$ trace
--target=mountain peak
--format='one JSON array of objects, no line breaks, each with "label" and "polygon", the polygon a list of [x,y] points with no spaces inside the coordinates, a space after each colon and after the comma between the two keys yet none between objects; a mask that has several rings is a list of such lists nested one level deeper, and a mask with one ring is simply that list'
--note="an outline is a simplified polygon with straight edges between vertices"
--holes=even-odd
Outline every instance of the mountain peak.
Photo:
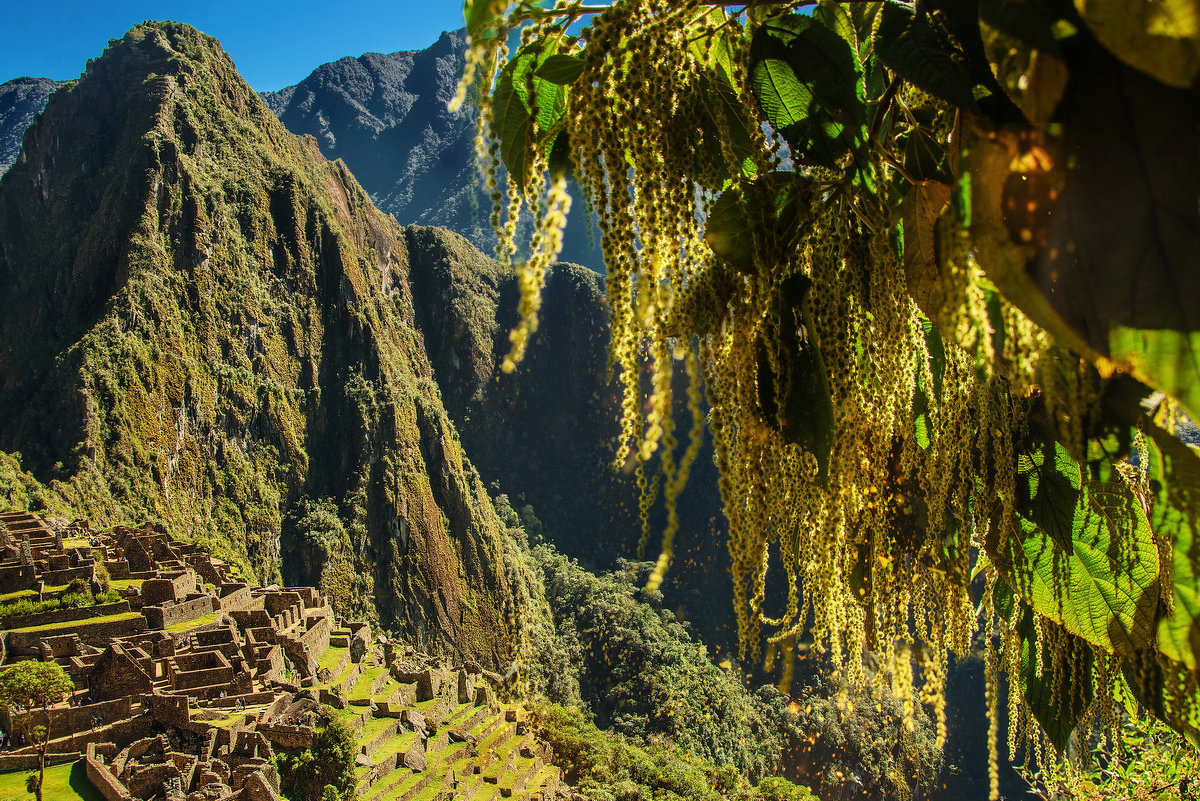
[{"label": "mountain peak", "polygon": [[0,181],[0,447],[23,455],[25,466],[96,521],[153,519],[220,546],[263,578],[318,585],[347,616],[371,615],[428,648],[500,665],[517,636],[503,525],[460,446],[439,396],[413,313],[404,229],[376,208],[342,163],[325,161],[312,138],[290,134],[244,81],[215,39],[179,22],[147,22],[111,43],[76,82],[55,93],[26,136],[22,157]]}]

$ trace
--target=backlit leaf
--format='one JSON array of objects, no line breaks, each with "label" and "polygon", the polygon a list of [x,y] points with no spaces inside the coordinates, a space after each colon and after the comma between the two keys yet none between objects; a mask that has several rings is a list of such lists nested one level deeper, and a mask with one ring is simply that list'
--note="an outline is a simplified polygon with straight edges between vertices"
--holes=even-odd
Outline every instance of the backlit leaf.
[{"label": "backlit leaf", "polygon": [[[1073,539],[1074,552],[1068,555],[1057,549],[1052,540],[1033,523],[1022,518],[1021,524],[1025,533],[1024,556],[1032,568],[1028,599],[1037,611],[1061,623],[1067,630],[1111,652],[1126,654],[1153,642],[1153,622],[1159,595],[1157,580],[1158,555],[1144,518],[1124,486],[1089,483],[1083,486]],[[1127,538],[1128,554],[1122,554],[1117,538]]]},{"label": "backlit leaf", "polygon": [[1105,47],[1130,66],[1142,71],[1169,85],[1185,89],[1192,87],[1200,71],[1200,0],[1159,0],[1130,3],[1123,0],[1075,0],[1075,5],[1088,27]]},{"label": "backlit leaf", "polygon": [[1071,736],[1086,713],[1094,697],[1091,676],[1092,653],[1085,643],[1075,637],[1068,637],[1064,653],[1054,654],[1039,640],[1032,610],[1023,605],[1024,609],[1016,629],[1021,639],[1020,682],[1022,697],[1052,744],[1061,752],[1065,752]]},{"label": "backlit leaf", "polygon": [[566,93],[564,87],[537,76],[537,71],[554,55],[552,47],[540,52],[522,48],[505,66],[498,76],[493,96],[494,120],[493,124],[500,143],[500,154],[507,170],[523,184],[527,181],[531,157],[537,147],[549,153],[562,127],[566,109]]},{"label": "backlit leaf", "polygon": [[535,75],[557,85],[566,85],[572,83],[581,75],[585,65],[583,59],[577,56],[565,54],[555,54],[548,57],[537,69]]},{"label": "backlit leaf", "polygon": [[1019,456],[1017,466],[1018,511],[1051,537],[1060,548],[1070,555],[1074,552],[1073,539],[1076,512],[1079,507],[1082,477],[1079,466],[1058,442],[1036,442],[1030,451]]},{"label": "backlit leaf", "polygon": [[839,19],[835,14],[816,17],[789,15],[769,22],[756,30],[751,44],[750,63],[751,85],[768,120],[786,139],[794,157],[801,161],[831,167],[837,166],[844,157],[864,145],[866,130],[865,86],[862,79],[862,69],[855,47],[821,21],[827,17],[836,25]]},{"label": "backlit leaf", "polygon": [[1192,671],[1200,670],[1200,535],[1200,458],[1194,449],[1158,427],[1149,425],[1146,432],[1151,436],[1144,455],[1153,493],[1151,521],[1157,534],[1172,542],[1172,612],[1157,623],[1157,648],[1163,655],[1184,665]]},{"label": "backlit leaf", "polygon": [[912,185],[905,197],[901,207],[904,226],[904,269],[910,293],[923,312],[930,317],[937,315],[940,311],[944,297],[937,261],[935,234],[935,223],[950,204],[951,191],[949,186],[939,181],[925,180]]},{"label": "backlit leaf", "polygon": [[[1022,547],[1007,561],[990,555],[1014,590],[1039,613],[1061,624],[1066,630],[1110,652],[1126,655],[1153,646],[1160,589],[1158,582],[1158,553],[1143,509],[1124,484],[1081,480],[1071,525],[1071,549],[1069,553],[1032,519],[1020,514],[1017,521],[1023,534]],[[1079,476],[1079,469],[1061,443],[1053,443],[1055,470]],[[1061,498],[1043,516],[1060,514]],[[1064,493],[1060,480],[1054,494]]]}]

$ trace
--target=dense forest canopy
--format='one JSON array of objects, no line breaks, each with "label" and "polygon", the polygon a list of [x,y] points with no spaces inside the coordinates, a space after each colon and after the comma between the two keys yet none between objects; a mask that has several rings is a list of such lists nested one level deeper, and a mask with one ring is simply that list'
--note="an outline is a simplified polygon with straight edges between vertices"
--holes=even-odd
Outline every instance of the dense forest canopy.
[{"label": "dense forest canopy", "polygon": [[[945,737],[945,682],[950,661],[981,640],[986,650],[994,794],[1002,704],[1008,707],[1010,747],[1051,766],[1076,732],[1113,731],[1122,714],[1154,715],[1200,745],[1200,455],[1184,441],[1200,408],[1200,273],[1194,263],[1200,248],[1200,4],[1193,0],[888,0],[884,2],[519,2],[469,0],[464,7],[471,47],[457,102],[476,92],[482,100],[477,145],[505,258],[516,254],[517,219],[526,208],[540,220],[519,270],[522,320],[512,334],[511,369],[537,326],[540,284],[559,249],[573,175],[600,222],[612,323],[611,359],[625,386],[617,465],[637,471],[647,511],[657,490],[671,508],[698,453],[702,425],[712,433],[726,514],[742,649],[756,654],[765,639],[785,650],[810,635],[848,687],[878,675],[907,705],[929,704]],[[651,586],[667,575],[678,524],[670,514]],[[779,615],[767,594],[767,569],[785,572],[789,594]],[[676,431],[676,406],[691,410],[691,431]]]}]

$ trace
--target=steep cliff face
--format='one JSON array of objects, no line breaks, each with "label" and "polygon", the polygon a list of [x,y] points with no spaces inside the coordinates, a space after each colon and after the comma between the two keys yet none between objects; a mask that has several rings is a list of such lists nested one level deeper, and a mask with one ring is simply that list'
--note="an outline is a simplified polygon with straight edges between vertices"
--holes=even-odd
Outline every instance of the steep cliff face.
[{"label": "steep cliff face", "polygon": [[409,279],[413,261],[403,229],[378,210],[342,164],[326,162],[313,139],[291,135],[242,79],[216,41],[184,25],[147,22],[112,44],[76,84],[55,94],[27,137],[23,156],[0,181],[0,449],[23,453],[25,467],[61,492],[76,509],[107,520],[152,517],[232,550],[263,578],[318,583],[346,613],[372,614],[430,650],[461,653],[496,666],[509,657],[520,615],[505,565],[507,543],[502,526],[444,411],[414,318]]},{"label": "steep cliff face", "polygon": [[21,77],[0,84],[0,176],[17,158],[25,131],[35,117],[43,108],[50,94],[59,86],[60,82],[44,78]]},{"label": "steep cliff face", "polygon": [[[448,230],[413,226],[405,234],[413,265],[411,276],[416,317],[446,405],[467,449],[488,485],[509,495],[515,508],[528,503],[545,526],[545,537],[565,553],[600,569],[634,557],[641,534],[637,485],[632,473],[614,468],[615,441],[619,433],[620,385],[608,371],[609,322],[602,277],[586,267],[557,263],[547,277],[539,328],[525,357],[512,375],[502,374],[498,367],[509,346],[508,334],[516,322],[517,289],[514,275]],[[715,468],[707,442],[678,505],[682,519],[675,562],[664,590],[668,606],[696,624],[710,644],[735,645],[728,555]],[[648,558],[654,558],[665,519],[660,504],[652,510]],[[681,408],[679,426],[689,425]]]}]

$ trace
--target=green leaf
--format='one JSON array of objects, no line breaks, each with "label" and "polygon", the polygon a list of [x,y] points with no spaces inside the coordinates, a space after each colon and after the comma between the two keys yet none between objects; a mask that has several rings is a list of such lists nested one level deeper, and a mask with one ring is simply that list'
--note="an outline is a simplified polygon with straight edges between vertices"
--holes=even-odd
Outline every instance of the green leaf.
[{"label": "green leaf", "polygon": [[[1017,594],[1041,614],[1061,624],[1066,630],[1112,653],[1128,655],[1153,646],[1160,589],[1158,581],[1158,552],[1144,511],[1125,484],[1079,480],[1076,504],[1072,512],[1069,553],[1034,521],[1020,514],[1016,517],[1023,535],[1021,546],[1007,560],[988,554]],[[1059,514],[1064,480],[1074,486],[1073,476],[1082,475],[1064,446],[1054,442],[1053,468],[1065,476],[1038,489],[1057,499],[1043,515]]]},{"label": "green leaf", "polygon": [[1195,450],[1158,426],[1145,426],[1151,441],[1147,443],[1143,456],[1153,492],[1151,522],[1158,535],[1172,542],[1172,586],[1171,612],[1157,623],[1157,649],[1165,656],[1182,664],[1192,671],[1200,670],[1200,520],[1200,459]]},{"label": "green leaf", "polygon": [[915,439],[920,448],[928,449],[931,444],[928,421],[930,392],[934,398],[940,397],[945,366],[945,353],[944,344],[939,331],[930,320],[922,318],[921,322],[929,356],[929,364],[933,379],[933,388],[926,387],[923,371],[917,371],[917,384],[913,402]]},{"label": "green leaf", "polygon": [[1148,74],[1166,84],[1185,89],[1191,88],[1200,74],[1200,0],[1157,0],[1153,2],[1129,3],[1124,0],[1075,0],[1075,5],[1088,27],[1104,46],[1130,66]]},{"label": "green leaf", "polygon": [[853,28],[840,23],[836,13],[815,17],[791,15],[771,20],[756,30],[751,43],[750,60],[751,86],[767,119],[786,139],[796,160],[836,168],[845,155],[858,151],[865,144],[867,116],[862,68],[855,46],[821,21],[827,19],[852,34]]},{"label": "green leaf", "polygon": [[776,299],[779,306],[779,327],[776,333],[779,357],[778,374],[773,369],[767,344],[760,339],[757,356],[758,364],[757,377],[759,400],[767,423],[777,429],[786,440],[801,445],[816,457],[820,478],[827,478],[834,433],[834,417],[830,387],[818,344],[813,337],[813,329],[807,295],[812,280],[802,275],[793,275],[781,283]]},{"label": "green leaf", "polygon": [[1200,331],[1155,330],[1137,329],[1116,325],[1109,332],[1109,353],[1112,358],[1126,366],[1130,374],[1147,384],[1162,390],[1181,402],[1192,415],[1200,415]]},{"label": "green leaf", "polygon": [[935,28],[926,14],[916,12],[909,4],[888,0],[882,7],[880,23],[875,37],[875,53],[884,64],[915,86],[964,110],[978,114],[980,110],[972,91],[977,82],[971,75],[963,53],[949,45],[946,35]]},{"label": "green leaf", "polygon": [[1070,457],[1065,448],[1056,442],[1035,442],[1030,451],[1019,456],[1017,470],[1018,511],[1051,537],[1058,546],[1069,555],[1074,553],[1073,538],[1076,511],[1079,506],[1082,479],[1079,465]]},{"label": "green leaf", "polygon": [[[1093,699],[1092,658],[1091,648],[1076,637],[1068,636],[1066,648],[1059,652],[1053,652],[1039,641],[1032,608],[1023,605],[1023,612],[1017,626],[1017,632],[1021,639],[1020,682],[1023,698],[1050,741],[1060,753],[1065,752],[1072,734],[1086,713]],[[1079,674],[1073,673],[1076,668],[1080,670]]]},{"label": "green leaf", "polygon": [[493,95],[494,127],[500,143],[500,154],[510,175],[524,185],[528,180],[532,154],[540,147],[549,153],[564,122],[566,110],[566,92],[564,87],[537,76],[537,72],[554,53],[555,46],[551,45],[540,52],[525,47],[513,57],[499,74]]},{"label": "green leaf", "polygon": [[994,586],[994,606],[996,613],[1002,620],[1011,621],[1016,608],[1015,594],[1009,585],[1002,579],[997,577]]},{"label": "green leaf", "polygon": [[548,57],[537,69],[535,75],[557,85],[567,85],[572,83],[581,75],[585,65],[583,59],[577,56],[565,54],[555,54]]},{"label": "green leaf", "polygon": [[512,62],[498,76],[493,96],[493,126],[500,143],[500,155],[510,175],[520,183],[524,183],[528,170],[534,124],[530,111],[514,84]]},{"label": "green leaf", "polygon": [[789,51],[786,45],[794,36],[785,24],[786,18],[775,27],[758,29],[752,41],[750,69],[752,85],[756,96],[770,124],[786,137],[789,131],[794,131],[808,118],[813,94],[802,84],[789,64]]},{"label": "green leaf", "polygon": [[479,41],[485,39],[494,38],[499,35],[499,26],[503,19],[502,13],[506,3],[493,0],[465,0],[463,7],[465,24],[469,35],[472,40]]}]

